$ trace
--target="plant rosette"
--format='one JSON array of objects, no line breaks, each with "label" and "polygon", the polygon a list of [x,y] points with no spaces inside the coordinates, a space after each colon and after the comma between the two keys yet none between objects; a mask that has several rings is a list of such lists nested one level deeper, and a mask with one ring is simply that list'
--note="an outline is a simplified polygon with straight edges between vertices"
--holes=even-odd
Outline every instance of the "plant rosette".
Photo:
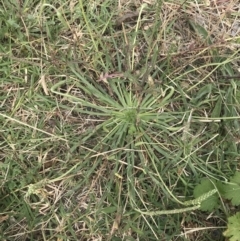
[{"label": "plant rosette", "polygon": [[[133,178],[139,170],[145,173],[150,172],[159,177],[159,173],[165,166],[163,160],[171,161],[174,157],[173,153],[179,152],[179,144],[173,134],[182,129],[182,124],[185,114],[171,110],[171,104],[173,100],[175,91],[174,87],[170,86],[162,86],[154,90],[154,93],[148,89],[136,90],[132,81],[121,78],[112,79],[107,82],[101,83],[87,79],[73,69],[74,76],[65,81],[60,82],[54,85],[51,89],[52,93],[62,96],[72,102],[76,103],[81,108],[76,108],[81,114],[89,117],[94,120],[94,126],[84,130],[79,138],[79,145],[85,145],[88,149],[92,151],[92,157],[97,158],[100,163],[103,158],[109,160],[114,160],[116,164],[120,161],[127,166],[127,177],[129,181],[127,185],[134,183]],[[63,86],[78,90],[78,96],[71,94],[68,90],[64,92],[60,90]]]}]

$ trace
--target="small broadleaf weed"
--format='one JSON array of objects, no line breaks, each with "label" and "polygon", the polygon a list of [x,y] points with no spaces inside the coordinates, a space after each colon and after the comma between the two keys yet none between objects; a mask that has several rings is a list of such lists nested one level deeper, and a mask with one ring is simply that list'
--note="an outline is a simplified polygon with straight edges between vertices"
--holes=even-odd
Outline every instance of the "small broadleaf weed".
[{"label": "small broadleaf weed", "polygon": [[229,217],[228,219],[228,223],[227,230],[222,234],[226,237],[229,238],[229,241],[239,241],[240,239],[239,240],[240,234],[240,212],[239,212],[233,216]]},{"label": "small broadleaf weed", "polygon": [[[220,196],[223,200],[225,199],[230,200],[232,205],[235,206],[239,206],[240,204],[240,172],[236,172],[233,177],[230,178],[230,182],[226,183],[223,183],[219,181],[211,181],[208,179],[203,179],[200,184],[195,187],[194,192],[194,197],[197,198],[208,191],[213,189],[215,187],[219,191],[202,202],[201,203],[200,209],[203,211],[212,211],[220,205]],[[238,212],[234,215],[228,218],[228,222],[227,229],[223,234],[225,237],[229,238],[230,241],[240,241],[239,236],[240,238],[240,212]]]},{"label": "small broadleaf weed", "polygon": [[223,189],[223,197],[229,200],[231,200],[232,205],[236,206],[240,205],[240,172],[236,172],[234,176],[231,179],[230,177],[230,182],[226,184],[224,184]]}]

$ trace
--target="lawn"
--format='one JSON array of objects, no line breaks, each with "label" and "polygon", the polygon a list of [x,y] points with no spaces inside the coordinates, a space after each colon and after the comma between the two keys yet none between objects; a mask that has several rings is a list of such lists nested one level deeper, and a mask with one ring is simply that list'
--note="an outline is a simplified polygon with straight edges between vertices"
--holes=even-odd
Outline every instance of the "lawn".
[{"label": "lawn", "polygon": [[239,203],[240,197],[240,149],[240,114],[240,57],[239,52],[240,36],[239,1],[181,0],[177,1],[137,0],[91,0],[7,1],[1,0],[0,5],[0,183],[0,239],[4,241],[71,241],[130,240],[193,241],[224,240],[237,241],[240,234],[234,227],[240,225]]}]

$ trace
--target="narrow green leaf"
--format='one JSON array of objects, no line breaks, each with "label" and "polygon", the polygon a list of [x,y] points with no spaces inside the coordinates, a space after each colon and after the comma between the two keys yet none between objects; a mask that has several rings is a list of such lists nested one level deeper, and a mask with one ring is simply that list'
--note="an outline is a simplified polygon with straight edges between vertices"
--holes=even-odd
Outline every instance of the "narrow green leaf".
[{"label": "narrow green leaf", "polygon": [[211,115],[211,118],[216,118],[220,117],[222,106],[222,100],[221,96],[219,96],[214,108]]}]

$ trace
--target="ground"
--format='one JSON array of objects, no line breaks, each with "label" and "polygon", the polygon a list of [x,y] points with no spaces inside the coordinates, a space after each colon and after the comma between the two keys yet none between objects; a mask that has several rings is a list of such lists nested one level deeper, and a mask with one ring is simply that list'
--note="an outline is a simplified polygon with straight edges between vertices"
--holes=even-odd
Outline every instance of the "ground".
[{"label": "ground", "polygon": [[[223,233],[227,227],[227,218],[235,213],[237,209],[230,201],[219,195],[219,204],[212,210],[204,211],[198,204],[185,205],[185,201],[196,199],[196,187],[205,180],[215,183],[228,181],[239,169],[239,131],[240,71],[239,64],[239,0],[164,1],[148,0],[100,0],[16,1],[12,0],[0,2],[1,43],[0,48],[0,179],[0,234],[1,240],[29,241],[34,240],[92,240],[169,240],[174,241],[191,240],[225,240]],[[149,215],[153,210],[157,215]]]}]

